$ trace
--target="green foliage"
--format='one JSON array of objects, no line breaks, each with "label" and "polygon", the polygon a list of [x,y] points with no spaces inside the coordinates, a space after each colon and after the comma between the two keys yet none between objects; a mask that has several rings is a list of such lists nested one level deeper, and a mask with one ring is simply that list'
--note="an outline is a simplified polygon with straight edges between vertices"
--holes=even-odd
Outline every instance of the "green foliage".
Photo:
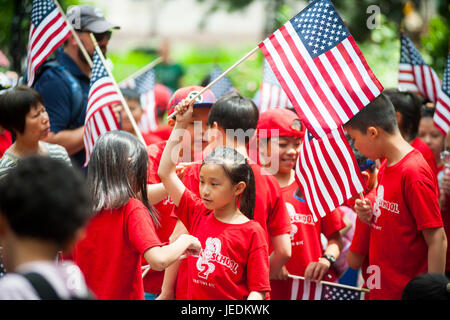
[{"label": "green foliage", "polygon": [[442,79],[446,61],[447,59],[447,55],[450,49],[449,38],[450,40],[450,28],[448,22],[443,17],[437,16],[430,21],[429,26],[429,31],[426,35],[421,38],[421,42],[424,49],[428,52],[432,59],[431,64],[433,68]]}]

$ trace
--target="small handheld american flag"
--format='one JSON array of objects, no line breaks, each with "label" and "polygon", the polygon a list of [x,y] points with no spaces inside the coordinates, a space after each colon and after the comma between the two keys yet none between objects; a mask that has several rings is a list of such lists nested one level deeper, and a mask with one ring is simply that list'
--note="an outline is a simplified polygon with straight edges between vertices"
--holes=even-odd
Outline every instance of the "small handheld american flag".
[{"label": "small handheld american flag", "polygon": [[365,106],[379,95],[383,88],[371,70],[352,36],[329,0],[314,0],[308,6],[262,42],[259,46],[270,65],[283,89],[289,98],[308,130],[316,137],[321,137],[345,123]]},{"label": "small handheld american flag", "polygon": [[269,109],[277,107],[283,108],[292,107],[292,105],[289,100],[289,99],[279,83],[268,63],[266,59],[264,59],[263,77],[260,89],[261,94],[260,97],[259,111],[261,113]]},{"label": "small handheld american flag", "polygon": [[[234,87],[230,79],[227,76],[223,76],[217,83],[212,86],[211,86],[210,90],[214,93],[216,100],[220,98],[230,92],[234,89]],[[210,77],[210,82],[214,81],[216,79],[223,74],[223,72],[218,66],[214,66],[211,72]]]},{"label": "small handheld american flag", "polygon": [[444,72],[444,76],[441,89],[438,95],[435,112],[433,117],[435,125],[439,128],[445,137],[450,129],[450,53],[447,58],[447,63]]},{"label": "small handheld american flag", "polygon": [[67,39],[70,33],[70,29],[66,21],[57,7],[53,0],[34,0],[33,2],[28,46],[27,69],[28,86],[32,85],[34,81],[36,71],[39,67],[52,53],[56,49]]},{"label": "small handheld american flag", "polygon": [[114,84],[114,80],[110,78],[97,51],[94,51],[93,66],[90,84],[84,132],[84,143],[86,155],[86,160],[84,166],[87,166],[94,146],[99,137],[107,131],[119,130],[119,126],[115,117],[112,107],[113,104],[121,104],[121,100]]},{"label": "small handheld american flag", "polygon": [[297,162],[296,169],[296,178],[303,194],[307,205],[313,215],[314,221],[317,221],[317,215],[323,217],[332,211],[351,197],[364,191],[364,187],[365,183],[358,166],[351,148],[341,126],[321,138],[317,139],[312,136],[309,131],[306,131],[305,136]]}]

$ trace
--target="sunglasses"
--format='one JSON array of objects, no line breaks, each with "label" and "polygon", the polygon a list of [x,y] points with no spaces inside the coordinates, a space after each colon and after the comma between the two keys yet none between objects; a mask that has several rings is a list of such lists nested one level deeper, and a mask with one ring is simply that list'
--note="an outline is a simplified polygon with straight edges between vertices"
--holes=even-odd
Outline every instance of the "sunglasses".
[{"label": "sunglasses", "polygon": [[[105,39],[105,37],[108,41],[110,40],[112,35],[112,31],[105,31],[107,32],[99,33],[93,33],[94,36],[97,42],[99,42]],[[91,31],[87,30],[77,30],[78,32],[85,33],[91,33]]]}]

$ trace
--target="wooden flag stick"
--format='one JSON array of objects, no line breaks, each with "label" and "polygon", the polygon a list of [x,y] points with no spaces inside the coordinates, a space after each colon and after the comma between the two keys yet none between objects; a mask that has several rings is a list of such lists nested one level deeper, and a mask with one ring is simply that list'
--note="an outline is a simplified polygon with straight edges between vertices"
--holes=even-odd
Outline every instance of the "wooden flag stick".
[{"label": "wooden flag stick", "polygon": [[145,145],[147,145],[146,144],[133,116],[120,89],[117,84],[114,77],[108,67],[107,67],[105,59],[102,52],[99,47],[97,42],[93,34],[91,33],[90,32],[90,36],[95,46],[95,49],[101,60],[108,74],[111,78],[114,86],[119,95],[122,105],[122,106],[127,114],[130,121],[137,136],[141,142]]},{"label": "wooden flag stick", "polygon": [[[370,290],[365,288],[361,288],[350,286],[332,282],[324,281],[320,281],[321,284],[329,285],[346,289],[361,291],[365,293],[369,293],[370,291]],[[289,274],[288,277],[294,279],[306,280],[305,279],[305,278],[300,276],[292,275]]]},{"label": "wooden flag stick", "polygon": [[135,78],[143,74],[147,71],[151,69],[161,62],[162,62],[163,58],[162,57],[158,57],[158,58],[154,60],[134,73],[123,80],[119,82],[119,86],[120,85],[131,79]]},{"label": "wooden flag stick", "polygon": [[62,8],[59,4],[57,0],[54,0],[55,5],[57,6],[61,14],[65,20],[80,49],[83,55],[90,67],[91,68],[93,67],[93,63],[91,58],[87,52],[83,44],[77,34],[72,25],[68,20]]},{"label": "wooden flag stick", "polygon": [[[214,85],[230,72],[232,70],[238,66],[240,64],[247,59],[256,52],[259,48],[259,46],[257,46],[253,49],[238,61],[224,72],[217,78],[213,81],[210,83],[194,96],[189,102],[189,104],[193,102],[194,101],[207,90]],[[167,118],[170,119],[176,116],[177,112],[178,111],[175,111]]]}]

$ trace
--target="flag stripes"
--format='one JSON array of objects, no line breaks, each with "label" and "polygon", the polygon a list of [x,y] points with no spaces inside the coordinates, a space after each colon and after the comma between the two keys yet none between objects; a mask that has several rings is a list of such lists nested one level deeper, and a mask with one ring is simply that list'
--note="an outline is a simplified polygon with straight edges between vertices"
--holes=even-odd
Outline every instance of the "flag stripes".
[{"label": "flag stripes", "polygon": [[447,63],[446,67],[444,71],[444,77],[442,83],[442,87],[439,93],[437,101],[434,115],[433,119],[435,124],[440,131],[446,136],[450,128],[450,53],[447,58]]}]

